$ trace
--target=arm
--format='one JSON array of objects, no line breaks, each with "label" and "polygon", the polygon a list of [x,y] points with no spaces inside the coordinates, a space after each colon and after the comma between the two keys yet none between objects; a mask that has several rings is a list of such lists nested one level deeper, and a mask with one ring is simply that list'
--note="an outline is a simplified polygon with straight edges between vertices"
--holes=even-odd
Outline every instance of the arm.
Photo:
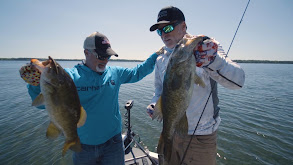
[{"label": "arm", "polygon": [[160,97],[162,93],[163,89],[163,85],[164,73],[163,73],[167,64],[166,61],[168,61],[168,58],[162,56],[162,55],[157,58],[157,59],[155,67],[155,76],[154,83],[155,91],[152,99],[150,104],[147,107],[147,113],[152,117],[154,110],[155,105]]},{"label": "arm", "polygon": [[242,68],[236,63],[231,61],[229,58],[225,57],[225,55],[224,51],[221,46],[219,44],[218,49],[216,56],[214,60],[211,64],[206,67],[202,67],[210,76],[213,79],[224,87],[231,89],[239,89],[243,87],[245,79],[245,74]]},{"label": "arm", "polygon": [[125,68],[120,71],[119,70],[119,75],[121,79],[120,78],[121,83],[132,83],[136,82],[140,80],[149,74],[154,70],[154,66],[156,61],[156,59],[158,55],[155,53],[154,53],[146,60],[142,63],[137,65],[136,67],[132,68]]},{"label": "arm", "polygon": [[244,71],[241,69],[239,65],[227,58],[225,53],[221,45],[215,40],[205,36],[203,42],[196,47],[195,52],[196,63],[197,67],[201,67],[207,72],[210,77],[223,86],[230,89],[237,89],[242,88],[243,84],[244,86],[245,76]]},{"label": "arm", "polygon": [[160,72],[159,68],[158,63],[156,63],[155,68],[155,75],[154,84],[155,90],[154,95],[151,101],[151,104],[155,105],[161,95],[163,88],[163,84],[162,80],[160,76]]}]

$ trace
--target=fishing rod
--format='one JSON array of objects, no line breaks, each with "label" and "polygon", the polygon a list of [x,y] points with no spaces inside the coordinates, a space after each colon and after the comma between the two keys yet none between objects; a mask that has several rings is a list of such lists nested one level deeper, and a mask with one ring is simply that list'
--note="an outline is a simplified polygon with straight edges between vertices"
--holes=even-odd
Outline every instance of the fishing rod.
[{"label": "fishing rod", "polygon": [[227,57],[233,42],[237,33],[241,23],[242,23],[242,21],[247,9],[250,2],[250,0],[249,0],[246,7],[241,19],[238,26],[233,38],[229,47],[227,53],[225,57]]},{"label": "fishing rod", "polygon": [[[180,165],[182,165],[188,150],[194,135],[195,135],[196,130],[202,117],[208,102],[211,95],[214,89],[215,86],[216,88],[217,83],[215,82],[212,86],[211,91],[206,102],[202,112],[196,126],[192,135],[185,151],[183,155],[183,157],[181,161]],[[248,0],[248,2],[246,6],[245,10],[239,23],[235,33],[228,50],[226,55],[225,58],[227,57],[230,49],[232,45],[239,28],[247,9],[250,2],[250,0]],[[227,78],[221,75],[217,69],[217,73],[226,79],[227,79]],[[238,86],[241,86],[237,84],[233,82],[235,84]]]}]

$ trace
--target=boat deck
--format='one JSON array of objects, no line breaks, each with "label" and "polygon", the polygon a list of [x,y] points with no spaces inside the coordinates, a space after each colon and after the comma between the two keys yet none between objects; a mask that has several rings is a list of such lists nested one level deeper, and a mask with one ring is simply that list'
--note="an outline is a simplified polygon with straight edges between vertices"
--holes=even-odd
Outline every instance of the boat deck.
[{"label": "boat deck", "polygon": [[[130,151],[129,153],[125,155],[125,165],[152,165],[152,163],[148,156],[139,148],[137,148],[133,147],[132,149],[133,155]],[[145,151],[151,158],[157,162],[158,162],[158,154],[153,152],[147,151]]]}]

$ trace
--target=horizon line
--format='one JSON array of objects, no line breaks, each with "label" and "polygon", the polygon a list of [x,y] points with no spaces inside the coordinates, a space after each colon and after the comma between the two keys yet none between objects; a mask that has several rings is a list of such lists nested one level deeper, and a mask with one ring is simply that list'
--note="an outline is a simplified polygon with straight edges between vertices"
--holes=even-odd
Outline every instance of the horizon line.
[{"label": "horizon line", "polygon": [[[231,61],[242,63],[280,63],[293,64],[293,61],[285,61],[269,60],[241,60],[237,59],[239,60],[233,60]],[[29,58],[25,57],[13,58],[4,58],[0,57],[0,60],[27,60],[34,59],[45,60],[48,58]],[[124,61],[139,62],[146,61],[144,60],[127,59],[111,59],[108,61]],[[85,60],[83,59],[60,59],[56,58],[55,60],[64,61],[76,61]]]}]

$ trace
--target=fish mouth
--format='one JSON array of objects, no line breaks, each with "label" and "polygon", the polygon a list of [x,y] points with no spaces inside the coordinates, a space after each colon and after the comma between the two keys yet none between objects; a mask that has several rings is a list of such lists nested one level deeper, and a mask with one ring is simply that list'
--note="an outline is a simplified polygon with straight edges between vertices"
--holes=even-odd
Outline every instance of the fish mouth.
[{"label": "fish mouth", "polygon": [[58,70],[58,65],[54,59],[50,56],[48,56],[49,60],[50,65],[51,63],[50,67],[53,68],[54,72],[55,70],[57,75],[59,73]]}]

